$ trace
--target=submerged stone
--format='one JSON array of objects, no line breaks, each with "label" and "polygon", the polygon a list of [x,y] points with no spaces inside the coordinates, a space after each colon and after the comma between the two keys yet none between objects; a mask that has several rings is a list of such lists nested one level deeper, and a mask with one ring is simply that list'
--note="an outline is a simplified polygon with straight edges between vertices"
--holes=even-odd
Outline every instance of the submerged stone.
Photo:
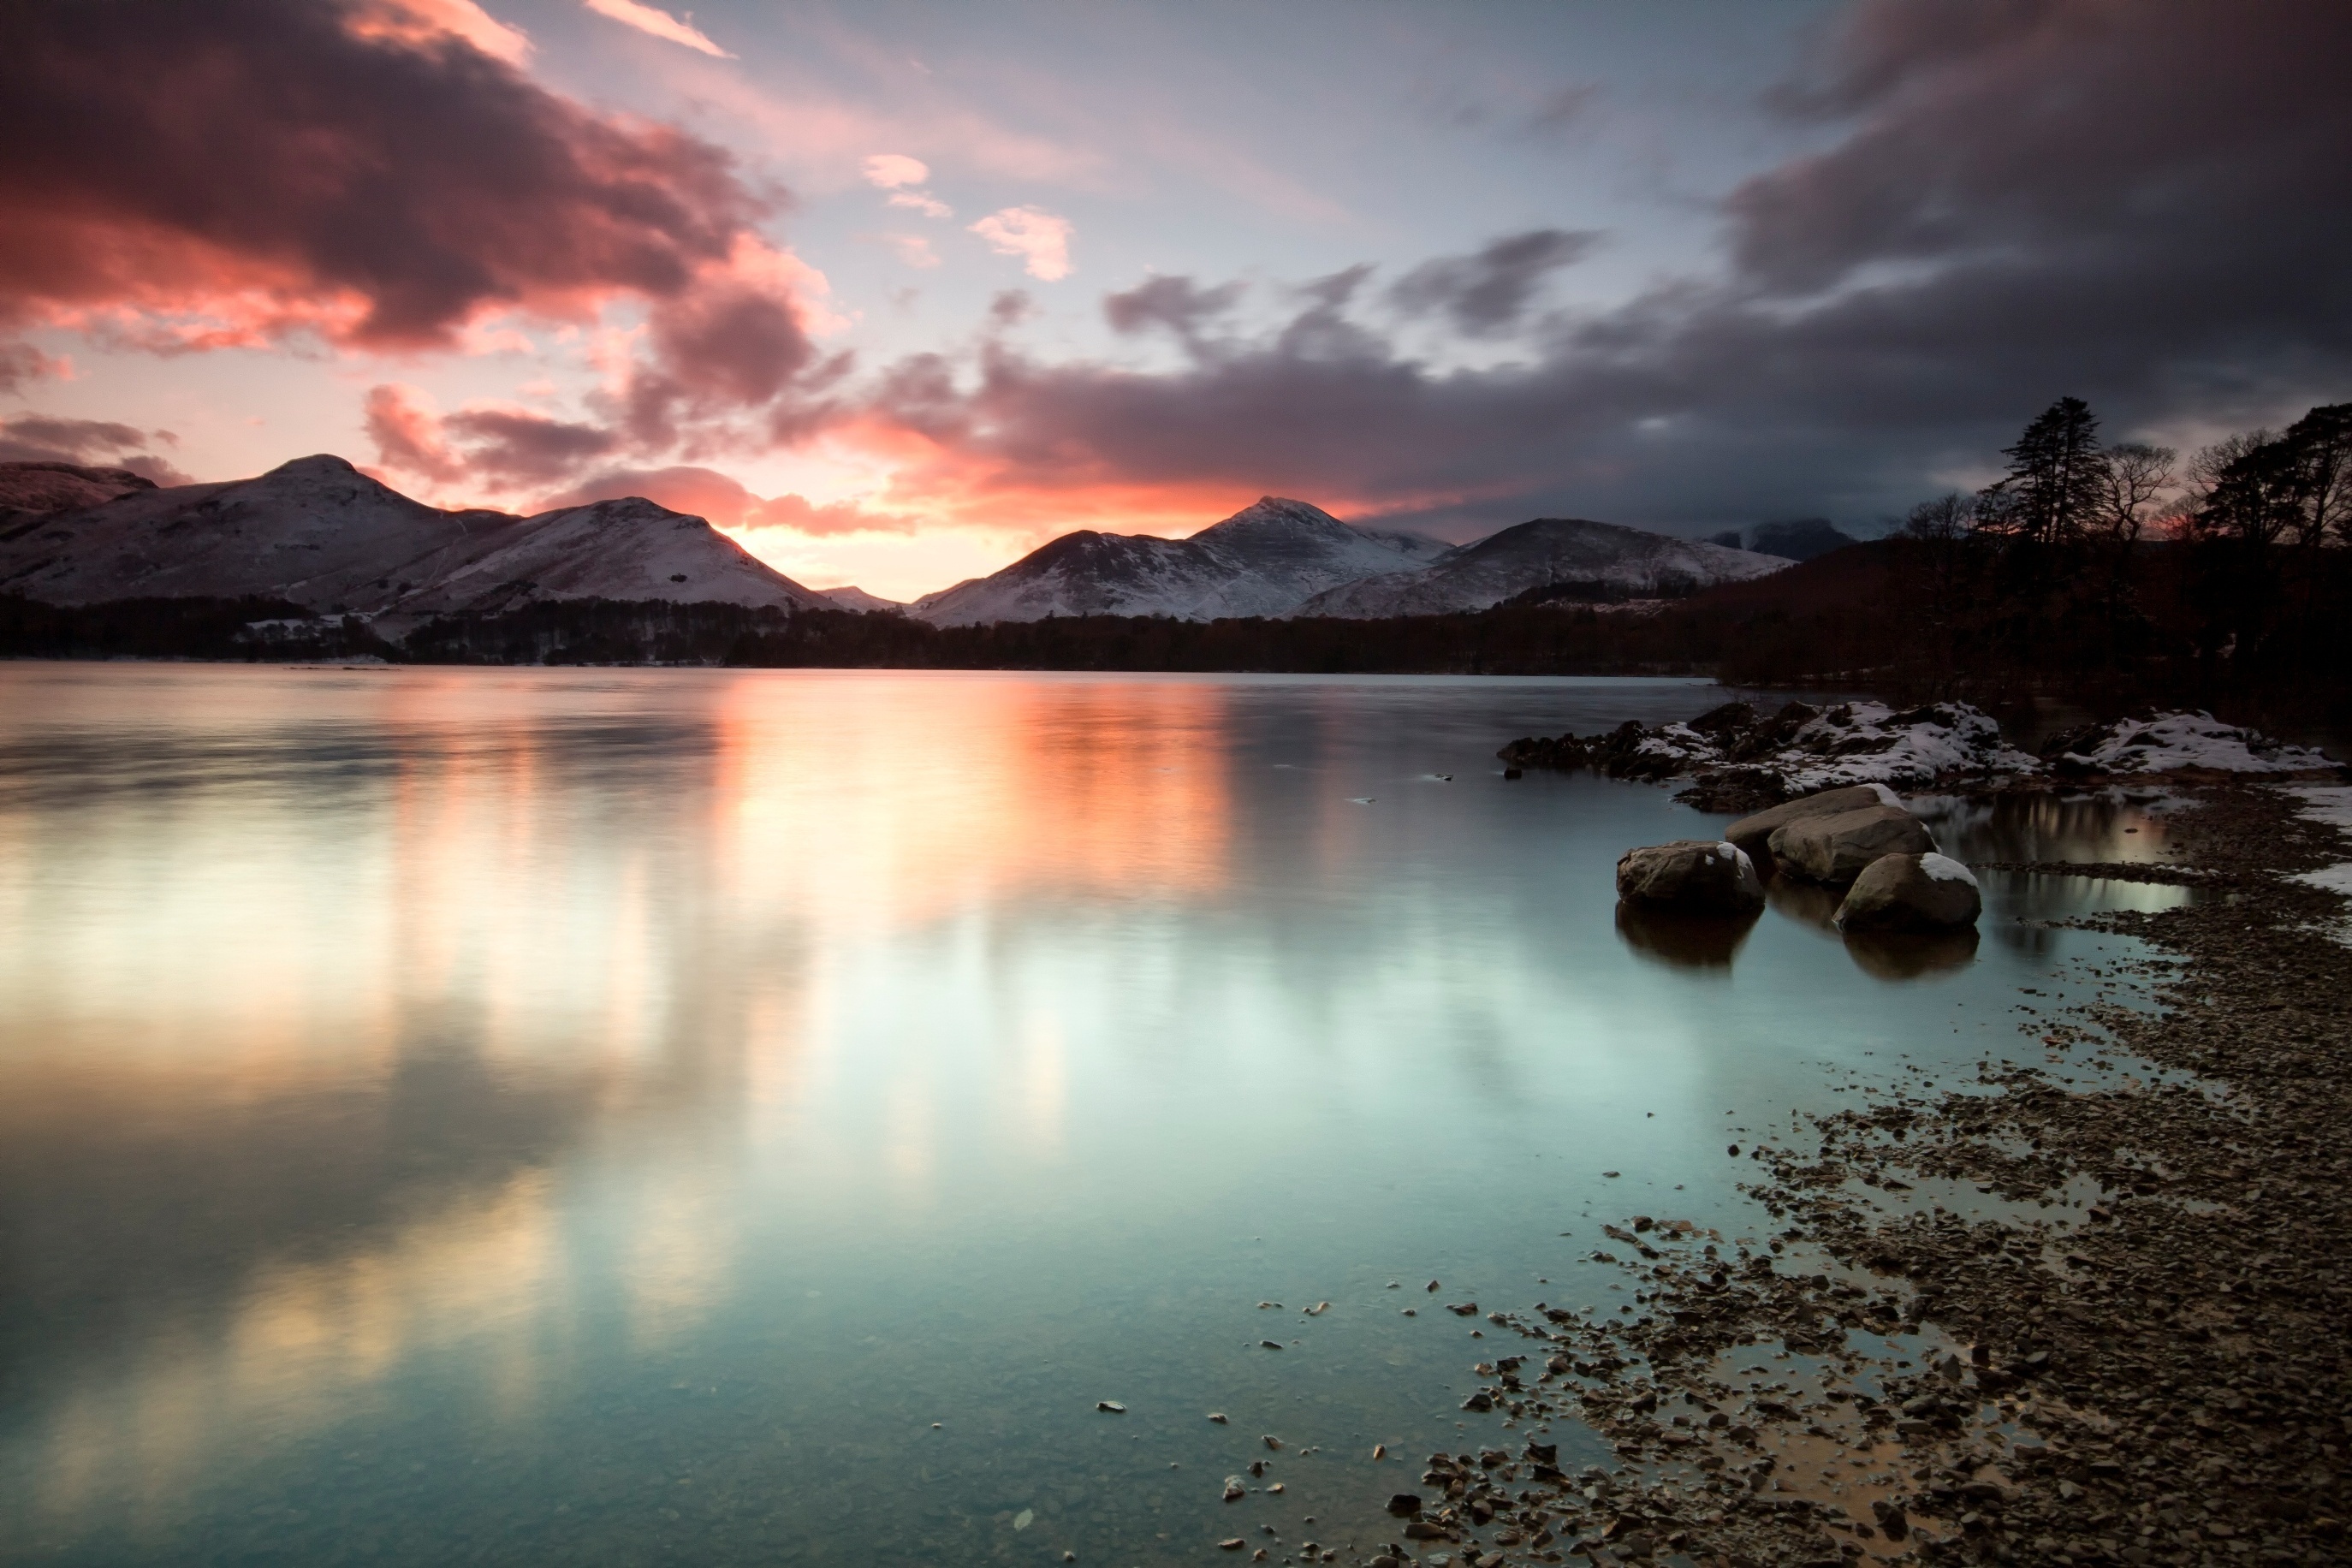
[{"label": "submerged stone", "polygon": [[1852,931],[1941,931],[1974,924],[1981,911],[1981,893],[1976,879],[1964,865],[1938,853],[1885,855],[1860,872],[1836,914],[1839,928]]},{"label": "submerged stone", "polygon": [[1819,882],[1836,884],[1849,883],[1871,863],[1888,854],[1924,855],[1937,849],[1926,826],[1903,808],[1880,805],[1838,814],[1801,818],[1773,830],[1767,843],[1776,862],[1792,873]]},{"label": "submerged stone", "polygon": [[1795,799],[1738,819],[1724,829],[1722,837],[1753,857],[1767,855],[1770,837],[1775,830],[1790,823],[1809,817],[1835,815],[1878,805],[1899,805],[1894,792],[1882,784],[1860,784],[1830,789]]},{"label": "submerged stone", "polygon": [[1681,840],[1630,850],[1619,858],[1616,870],[1616,890],[1626,902],[1696,915],[1725,916],[1752,911],[1763,906],[1763,885],[1749,858],[1734,845],[1723,841]]}]

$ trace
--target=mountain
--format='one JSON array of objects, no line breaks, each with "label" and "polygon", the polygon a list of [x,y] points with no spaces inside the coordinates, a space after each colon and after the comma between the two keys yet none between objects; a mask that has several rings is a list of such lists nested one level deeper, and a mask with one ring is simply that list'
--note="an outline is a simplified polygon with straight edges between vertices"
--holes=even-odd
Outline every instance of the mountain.
[{"label": "mountain", "polygon": [[1749,549],[1761,553],[1781,556],[1801,563],[1860,542],[1839,530],[1827,518],[1811,518],[1769,522],[1757,526],[1748,539]]},{"label": "mountain", "polygon": [[1165,616],[1192,620],[1282,614],[1314,593],[1370,575],[1413,569],[1444,556],[1452,547],[1419,535],[1357,529],[1305,502],[1269,497],[1181,541],[1080,531],[1063,535],[989,577],[973,579],[915,601],[912,614],[937,626],[959,626],[1078,615]]},{"label": "mountain", "polygon": [[904,603],[883,598],[866,592],[854,584],[818,591],[820,595],[837,609],[866,613],[902,613],[908,608]]},{"label": "mountain", "polygon": [[444,510],[418,502],[362,474],[343,458],[324,455],[299,458],[249,480],[131,490],[109,500],[0,526],[0,590],[61,605],[132,597],[276,596],[317,611],[415,617],[461,611],[489,613],[534,601],[603,597],[812,608],[827,602],[759,562],[700,519],[676,513],[641,498],[603,501],[522,519],[489,510]]},{"label": "mountain", "polygon": [[1538,589],[1567,590],[1559,596],[1646,597],[1677,594],[1767,575],[1791,564],[1783,559],[1585,520],[1539,519],[1507,529],[1451,552],[1424,569],[1375,576],[1334,587],[1306,600],[1290,612],[1296,616],[1364,618],[1449,613],[1486,608]]},{"label": "mountain", "polygon": [[58,461],[33,460],[0,463],[0,518],[12,511],[44,514],[97,505],[132,491],[156,488],[153,481],[129,469],[86,466]]}]

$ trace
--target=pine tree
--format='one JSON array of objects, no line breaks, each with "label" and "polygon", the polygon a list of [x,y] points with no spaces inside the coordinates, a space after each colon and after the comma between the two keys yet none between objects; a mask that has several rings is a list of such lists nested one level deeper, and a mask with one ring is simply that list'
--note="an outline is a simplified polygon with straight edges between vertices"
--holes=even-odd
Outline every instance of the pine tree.
[{"label": "pine tree", "polygon": [[2011,460],[2007,476],[1980,493],[1979,530],[2003,534],[2025,543],[2047,547],[2072,543],[2084,536],[2099,514],[2108,477],[2096,437],[2097,420],[2082,399],[2063,396],[2027,426],[2017,443],[2003,452]]}]

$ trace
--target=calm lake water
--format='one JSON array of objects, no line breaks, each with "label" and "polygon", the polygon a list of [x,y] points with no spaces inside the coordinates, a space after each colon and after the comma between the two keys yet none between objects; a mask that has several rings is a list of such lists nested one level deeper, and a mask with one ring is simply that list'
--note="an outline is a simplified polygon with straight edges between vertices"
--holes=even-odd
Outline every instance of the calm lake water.
[{"label": "calm lake water", "polygon": [[[1759,1235],[1725,1145],[1915,1068],[1934,1079],[2031,1047],[2012,1009],[2084,994],[2127,942],[2018,921],[2176,893],[1992,878],[1980,944],[1854,952],[1789,900],[1734,943],[1619,925],[1610,874],[1622,848],[1713,828],[1662,789],[1570,775],[1504,782],[1491,753],[1512,736],[1692,715],[1724,694],[1692,682],[698,671],[361,670],[16,664],[0,674],[0,1561],[102,1564],[1001,1563],[1130,1564],[1217,1562],[1216,1539],[1368,1545],[1394,1532],[1378,1508],[1431,1450],[1493,1439],[1456,1408],[1484,1347],[1431,1300],[1616,1305],[1613,1271],[1578,1263],[1601,1220],[1640,1211]],[[1939,807],[1946,848],[1980,858],[2153,856],[2162,819],[2113,802],[1998,813]],[[1221,1482],[1257,1458],[1286,1490],[1223,1505]],[[1589,1434],[1560,1426],[1564,1463],[1603,1457]]]}]

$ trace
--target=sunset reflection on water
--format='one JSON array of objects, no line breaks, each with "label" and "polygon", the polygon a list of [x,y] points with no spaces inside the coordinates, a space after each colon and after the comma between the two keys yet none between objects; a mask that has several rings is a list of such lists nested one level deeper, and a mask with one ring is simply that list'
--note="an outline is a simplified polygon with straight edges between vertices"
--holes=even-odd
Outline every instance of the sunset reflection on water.
[{"label": "sunset reflection on water", "polygon": [[[435,1560],[468,1540],[509,1561],[824,1560],[843,1546],[804,1514],[920,1478],[883,1537],[897,1556],[994,1558],[1046,1545],[1004,1522],[1029,1506],[1055,1541],[1174,1561],[1217,1516],[1167,1469],[1223,1473],[1217,1435],[1152,1425],[1154,1409],[1252,1408],[1307,1433],[1450,1431],[1455,1357],[1376,1294],[1406,1269],[1521,1280],[1601,1159],[1699,1209],[1735,1202],[1717,1173],[1724,1107],[1759,1116],[1814,1090],[1820,1061],[1885,1047],[1921,1007],[1987,1001],[2052,955],[2004,949],[1924,991],[1892,991],[1784,921],[1705,973],[1645,961],[1615,931],[1605,869],[1625,843],[1680,836],[1694,819],[1658,791],[1586,779],[1502,784],[1489,753],[1510,734],[1682,714],[1706,699],[1682,682],[1395,681],[811,672],[245,669],[22,665],[0,671],[0,1508],[32,1523],[7,1547],[65,1562]],[[1255,1362],[1255,1301],[1293,1289],[1340,1303],[1313,1326],[1329,1353]],[[1298,1504],[1346,1519],[1386,1493],[1339,1471],[1292,1475]],[[1044,1478],[1082,1472],[1121,1502],[1076,1504]],[[1117,1434],[1086,1418],[1112,1387],[1138,1412]]]}]

